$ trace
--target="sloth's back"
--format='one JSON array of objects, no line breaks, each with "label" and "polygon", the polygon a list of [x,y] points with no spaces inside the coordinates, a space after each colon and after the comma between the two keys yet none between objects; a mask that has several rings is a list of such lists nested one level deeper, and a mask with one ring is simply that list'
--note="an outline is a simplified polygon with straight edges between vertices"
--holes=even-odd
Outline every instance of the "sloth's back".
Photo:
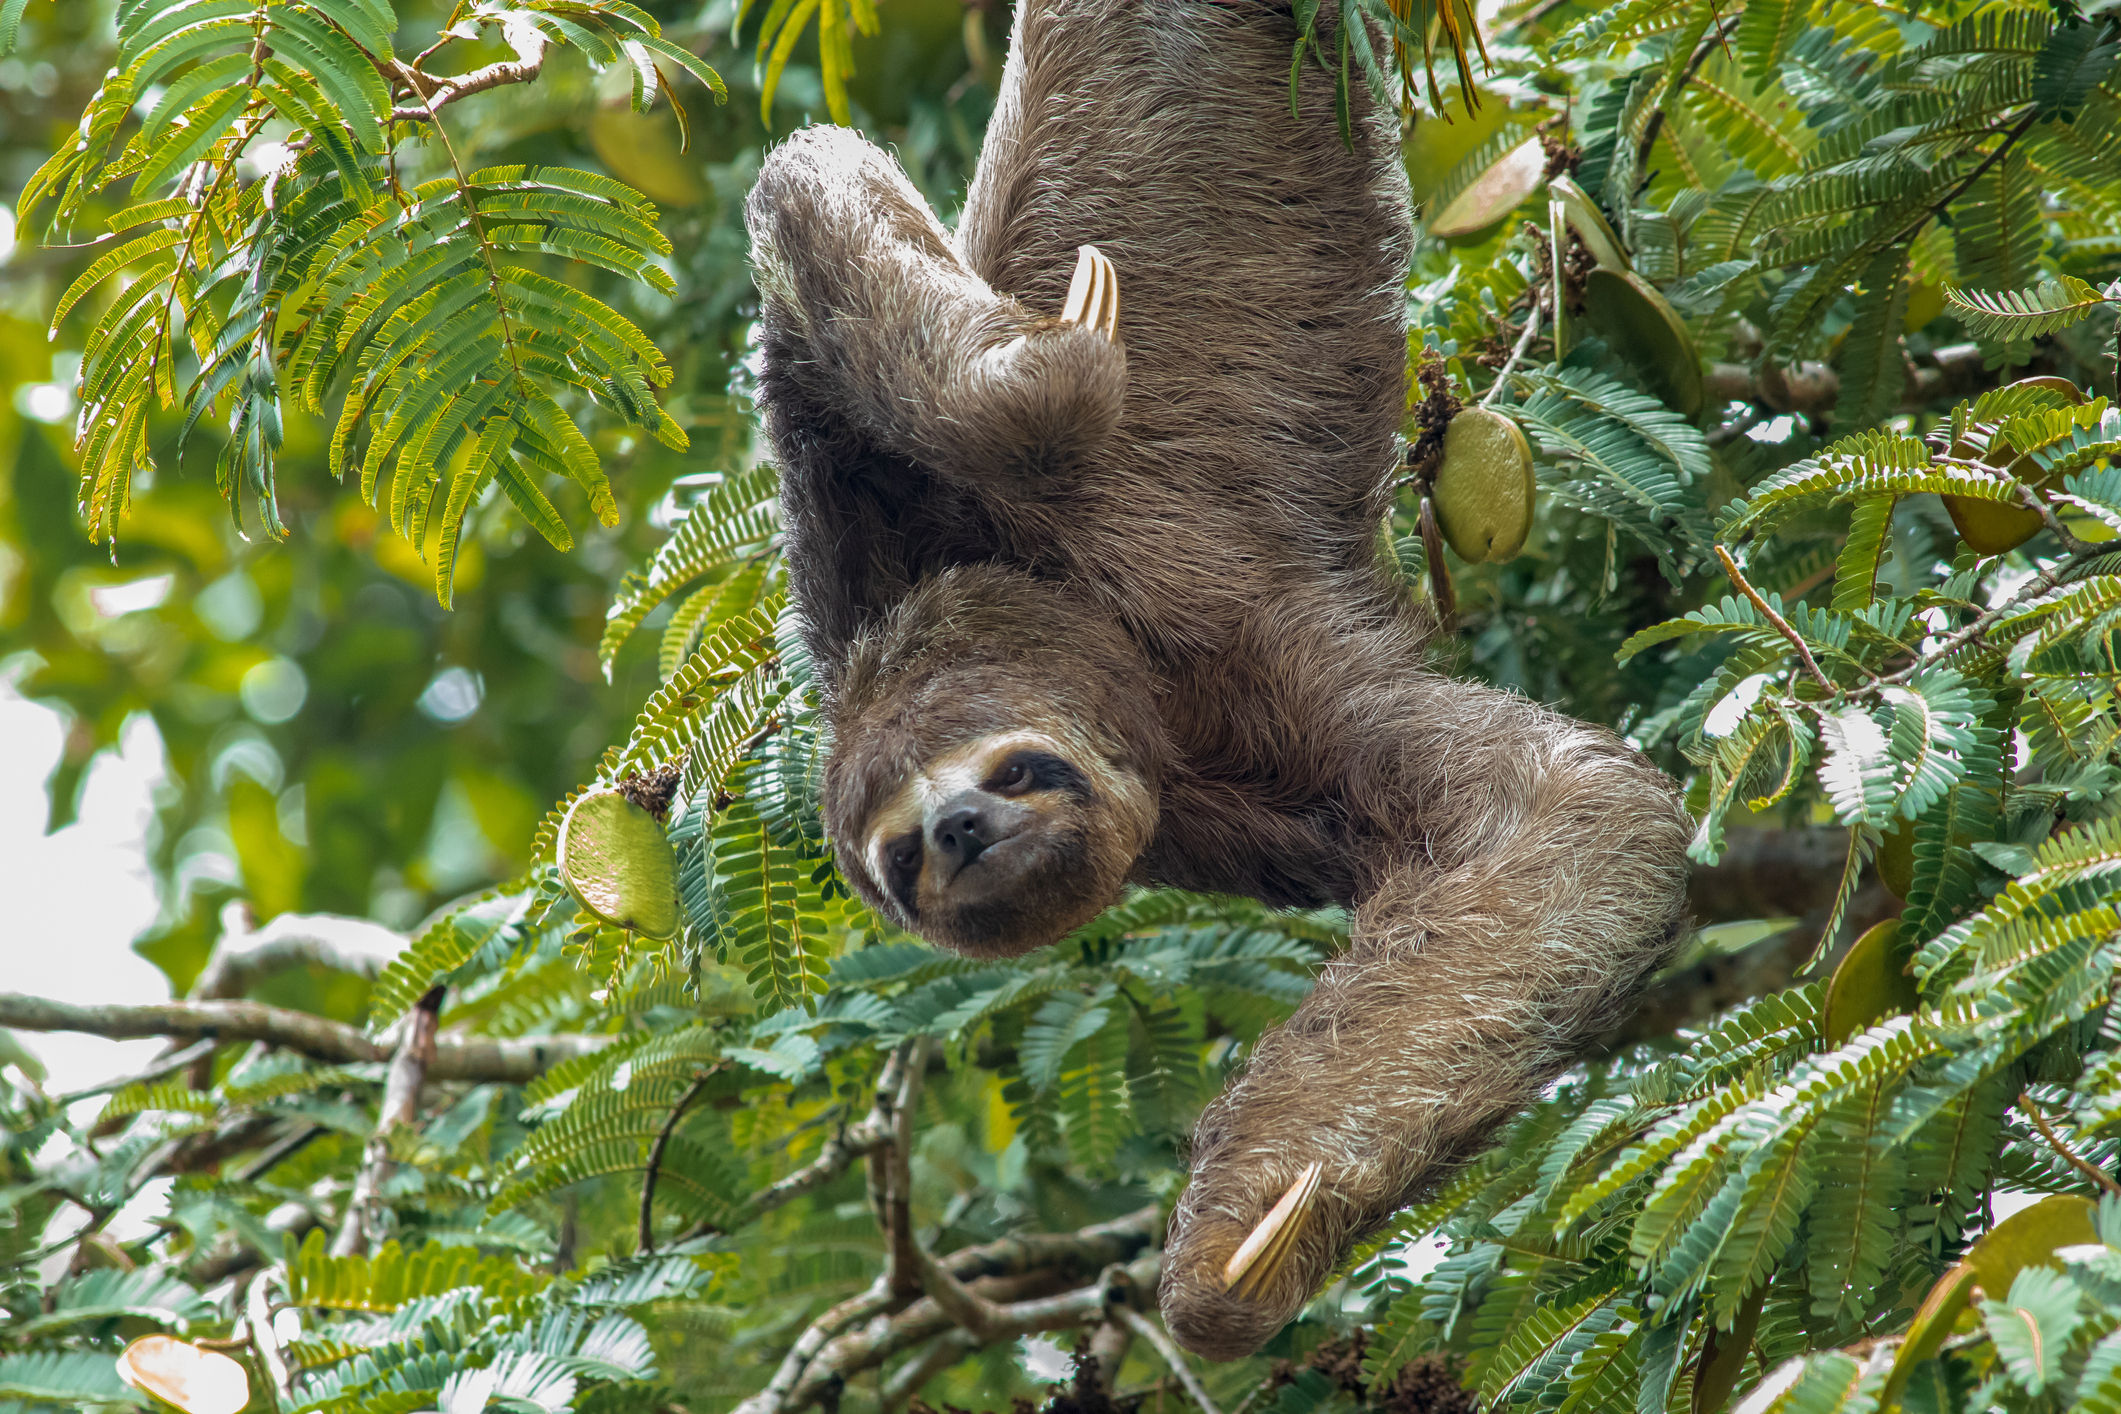
[{"label": "sloth's back", "polygon": [[1227,651],[1240,624],[1265,601],[1375,595],[1376,529],[1388,506],[1405,385],[1403,274],[1411,243],[1409,202],[1393,115],[1368,113],[1359,83],[1353,150],[1339,138],[1330,79],[1307,64],[1301,118],[1290,116],[1287,78],[1295,28],[1284,7],[1258,0],[1025,0],[1011,63],[958,231],[966,259],[988,283],[1038,311],[1060,308],[1078,244],[1097,244],[1118,271],[1129,389],[1120,426],[1081,481],[1003,528],[1014,557],[1058,541],[1069,549],[1067,574],[1103,588],[1161,655]]}]

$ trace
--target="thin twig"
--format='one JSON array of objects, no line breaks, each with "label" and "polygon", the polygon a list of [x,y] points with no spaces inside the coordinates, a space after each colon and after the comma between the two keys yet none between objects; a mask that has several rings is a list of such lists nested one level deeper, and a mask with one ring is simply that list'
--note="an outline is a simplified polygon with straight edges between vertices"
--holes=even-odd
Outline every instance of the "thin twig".
[{"label": "thin twig", "polygon": [[[1484,408],[1489,407],[1499,395],[1511,373],[1524,355],[1537,334],[1540,324],[1542,304],[1536,298],[1532,304],[1523,330],[1505,365],[1497,374],[1493,383],[1478,405]],[[1557,285],[1556,300],[1560,298]]]},{"label": "thin twig", "polygon": [[212,1053],[218,1042],[210,1038],[168,1053],[145,1070],[133,1075],[113,1079],[53,1098],[52,1103],[59,1108],[65,1108],[81,1100],[117,1091],[132,1085],[152,1083],[182,1069],[196,1060]]},{"label": "thin twig", "polygon": [[2027,1091],[2021,1091],[2017,1102],[2027,1113],[2045,1141],[2073,1167],[2090,1178],[2108,1193],[2121,1198],[2121,1183],[2072,1149],[2053,1129],[2044,1113]]},{"label": "thin twig", "polygon": [[365,1147],[362,1168],[358,1171],[341,1225],[330,1247],[333,1256],[351,1256],[381,1236],[382,1188],[392,1169],[391,1138],[395,1131],[416,1121],[427,1072],[434,1058],[437,1021],[445,989],[439,985],[429,989],[410,1012],[404,1036],[388,1072],[376,1125]]},{"label": "thin twig", "polygon": [[249,1284],[245,1300],[245,1318],[250,1342],[257,1354],[271,1390],[274,1409],[286,1408],[293,1403],[292,1375],[274,1329],[267,1285],[278,1273],[278,1268],[267,1268],[256,1275]]},{"label": "thin twig", "polygon": [[2098,558],[2109,550],[2106,545],[2093,544],[2044,568],[2029,579],[2006,600],[1979,615],[1974,622],[1945,640],[1934,650],[1921,654],[1905,667],[1878,680],[1883,684],[1898,684],[1906,682],[1925,666],[1945,660],[1981,639],[1999,621],[2060,586],[2081,560]]},{"label": "thin twig", "polygon": [[1636,149],[1635,172],[1638,191],[1649,183],[1646,171],[1655,142],[1666,119],[1666,108],[1696,75],[1716,49],[1727,44],[1728,36],[1737,28],[1738,16],[1716,21],[1700,40],[1680,74],[1665,88],[1645,125]]},{"label": "thin twig", "polygon": [[[434,120],[441,109],[464,97],[502,86],[533,81],[539,76],[550,42],[543,32],[530,25],[504,24],[503,34],[516,56],[514,60],[497,62],[463,75],[435,76],[420,72],[416,64],[398,63],[395,67],[396,76],[423,102],[393,107],[390,121]],[[432,48],[418,58],[424,59],[434,52]]]},{"label": "thin twig", "polygon": [[716,1068],[705,1068],[696,1073],[690,1085],[671,1109],[659,1131],[647,1156],[638,1217],[637,1246],[639,1253],[652,1254],[654,1250],[653,1231],[653,1197],[660,1168],[669,1140],[686,1110],[716,1072]]},{"label": "thin twig", "polygon": [[2042,115],[2042,109],[2036,105],[2003,133],[2003,140],[1972,171],[1888,244],[1888,248],[1903,244],[1915,238],[1930,220],[1945,214],[1946,208],[1955,201],[1983,175],[2009,152]]},{"label": "thin twig", "polygon": [[1761,614],[1792,644],[1809,674],[1829,696],[1840,697],[1841,691],[1821,670],[1810,650],[1796,630],[1745,578],[1727,549],[1719,544],[1714,547],[1716,555],[1729,578]]},{"label": "thin twig", "polygon": [[1205,1414],[1218,1414],[1218,1410],[1185,1361],[1181,1351],[1158,1324],[1130,1306],[1113,1307],[1112,1315],[1137,1335],[1152,1345],[1183,1386],[1189,1399]]}]

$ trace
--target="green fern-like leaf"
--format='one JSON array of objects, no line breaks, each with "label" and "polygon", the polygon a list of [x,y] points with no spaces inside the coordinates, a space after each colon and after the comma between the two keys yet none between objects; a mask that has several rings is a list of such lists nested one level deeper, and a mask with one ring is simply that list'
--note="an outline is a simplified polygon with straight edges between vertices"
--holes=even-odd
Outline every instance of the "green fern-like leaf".
[{"label": "green fern-like leaf", "polygon": [[1108,1173],[1123,1137],[1133,1129],[1126,1085],[1127,1032],[1125,1014],[1116,1012],[1108,1023],[1071,1049],[1072,1062],[1063,1064],[1056,1080],[1056,1104],[1066,1123],[1064,1132],[1070,1153],[1077,1164],[1094,1174]]},{"label": "green fern-like leaf", "polygon": [[2079,322],[2115,302],[2097,288],[2074,276],[2064,275],[2025,289],[1998,293],[1947,287],[1947,300],[1972,333],[2001,341],[2020,342],[2056,333]]},{"label": "green fern-like leaf", "polygon": [[[405,137],[436,129],[433,75],[416,83],[392,50],[398,16],[377,0],[175,0],[121,6],[116,67],[84,117],[83,140],[42,167],[24,190],[24,211],[49,207],[63,228],[109,187],[130,185],[123,240],[92,262],[55,308],[65,319],[96,290],[115,289],[86,338],[80,377],[81,500],[93,537],[109,538],[126,512],[132,476],[152,466],[145,434],[149,409],[183,407],[186,435],[214,413],[228,419],[215,477],[239,515],[247,501],[268,533],[281,535],[274,484],[287,401],[317,412],[326,389],[348,385],[330,452],[335,473],[360,465],[364,495],[388,507],[394,530],[432,553],[438,598],[450,602],[459,536],[471,511],[495,484],[544,537],[565,548],[572,538],[538,480],[572,479],[607,523],[616,505],[576,417],[592,404],[680,448],[685,436],[654,401],[670,370],[652,342],[606,303],[535,268],[547,258],[604,269],[669,293],[655,209],[621,184],[591,173],[514,166],[464,171],[404,190],[397,160]],[[508,12],[510,42],[571,45],[600,65],[629,64],[639,98],[665,62],[720,90],[719,79],[637,7],[607,0],[551,12],[536,4]],[[269,124],[284,124],[294,157],[255,177],[240,167]],[[446,32],[437,50],[503,18],[482,11]],[[199,367],[186,388],[178,387],[181,340]],[[127,115],[142,98],[139,126],[113,151]]]},{"label": "green fern-like leaf", "polygon": [[118,1376],[111,1356],[94,1351],[66,1352],[49,1351],[0,1355],[0,1397],[72,1408],[104,1403],[137,1404],[137,1396]]},{"label": "green fern-like leaf", "polygon": [[814,1003],[814,996],[824,990],[829,941],[814,908],[815,890],[807,885],[811,870],[791,847],[776,841],[748,801],[737,801],[716,820],[713,831],[713,911],[710,920],[693,920],[705,929],[717,950],[741,961],[748,968],[748,980],[761,1004],[770,1010]]},{"label": "green fern-like leaf", "polygon": [[778,532],[778,521],[769,503],[778,489],[772,469],[759,467],[730,475],[687,514],[644,572],[628,573],[611,604],[598,651],[607,675],[620,647],[648,614],[675,593],[765,548]]},{"label": "green fern-like leaf", "polygon": [[298,1249],[290,1240],[287,1262],[289,1300],[296,1305],[376,1312],[391,1311],[415,1299],[473,1287],[499,1301],[531,1295],[549,1283],[550,1275],[527,1270],[503,1257],[482,1257],[474,1251],[458,1247],[430,1246],[405,1251],[392,1241],[373,1256],[329,1256],[322,1229],[313,1229]]}]

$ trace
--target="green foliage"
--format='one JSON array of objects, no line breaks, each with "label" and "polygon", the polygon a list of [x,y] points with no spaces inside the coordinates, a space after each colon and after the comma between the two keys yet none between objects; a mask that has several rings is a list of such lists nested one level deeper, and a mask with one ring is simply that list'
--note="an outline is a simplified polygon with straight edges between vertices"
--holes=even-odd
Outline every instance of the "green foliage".
[{"label": "green foliage", "polygon": [[[672,372],[651,340],[609,304],[538,267],[594,266],[671,294],[656,207],[623,183],[597,173],[540,165],[466,166],[440,117],[445,103],[508,72],[438,75],[395,52],[400,19],[385,0],[267,0],[257,5],[135,0],[120,7],[116,67],[81,118],[81,141],[56,153],[24,186],[19,210],[108,245],[55,303],[54,330],[81,299],[108,288],[85,344],[78,430],[82,506],[93,538],[117,535],[135,475],[155,465],[146,435],[150,409],[182,407],[186,432],[211,413],[230,419],[215,476],[233,510],[248,495],[266,532],[282,536],[275,472],[290,407],[336,416],[329,467],[343,479],[357,467],[362,498],[387,509],[392,529],[430,550],[438,598],[449,604],[464,517],[495,482],[536,530],[564,550],[573,540],[541,484],[571,480],[600,521],[615,524],[618,507],[578,417],[593,405],[682,449],[687,438],[655,399]],[[574,48],[593,64],[629,66],[640,110],[665,86],[661,65],[687,70],[721,94],[721,80],[633,5],[529,0],[454,23],[444,40],[475,39],[490,22],[531,72],[555,45]],[[266,167],[263,181],[239,176],[245,163]]]}]

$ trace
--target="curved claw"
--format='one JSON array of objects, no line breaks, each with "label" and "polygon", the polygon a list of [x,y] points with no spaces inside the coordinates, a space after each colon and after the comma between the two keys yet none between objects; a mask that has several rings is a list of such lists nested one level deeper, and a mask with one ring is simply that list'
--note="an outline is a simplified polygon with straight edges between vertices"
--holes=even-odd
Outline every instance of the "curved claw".
[{"label": "curved claw", "polygon": [[1254,1297],[1269,1285],[1294,1248],[1312,1212],[1321,1183],[1322,1165],[1315,1161],[1308,1165],[1230,1257],[1223,1270],[1225,1288],[1242,1299]]},{"label": "curved claw", "polygon": [[1116,273],[1109,259],[1093,245],[1079,246],[1078,260],[1061,317],[1063,321],[1083,324],[1098,330],[1109,340],[1115,340],[1119,310],[1119,291]]}]

